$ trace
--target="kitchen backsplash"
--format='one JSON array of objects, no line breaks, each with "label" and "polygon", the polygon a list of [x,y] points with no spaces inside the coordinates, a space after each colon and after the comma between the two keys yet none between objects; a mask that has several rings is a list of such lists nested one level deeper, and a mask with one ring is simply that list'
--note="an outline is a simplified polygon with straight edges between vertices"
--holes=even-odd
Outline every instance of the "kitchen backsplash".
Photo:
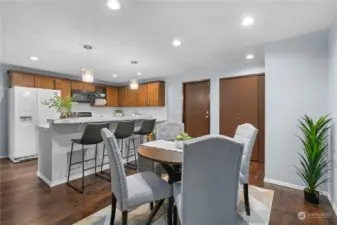
[{"label": "kitchen backsplash", "polygon": [[108,115],[113,115],[115,110],[122,110],[125,116],[129,116],[133,114],[131,113],[136,113],[141,115],[145,115],[152,116],[158,119],[165,120],[167,119],[167,112],[166,107],[130,107],[126,108],[120,107],[93,107],[89,105],[91,104],[81,103],[75,103],[73,107],[73,112],[92,112],[93,116]]}]

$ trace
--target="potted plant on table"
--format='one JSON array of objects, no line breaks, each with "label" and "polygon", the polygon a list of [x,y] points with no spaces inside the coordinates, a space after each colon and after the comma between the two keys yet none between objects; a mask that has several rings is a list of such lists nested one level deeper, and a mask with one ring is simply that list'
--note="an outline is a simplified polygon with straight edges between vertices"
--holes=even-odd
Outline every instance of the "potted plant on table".
[{"label": "potted plant on table", "polygon": [[329,170],[327,165],[331,162],[327,159],[328,149],[328,140],[327,140],[330,127],[331,118],[327,115],[320,118],[315,122],[314,120],[306,115],[299,121],[298,127],[302,130],[302,136],[298,138],[301,140],[303,147],[303,153],[299,153],[301,159],[300,164],[301,164],[297,169],[297,173],[300,177],[305,183],[306,187],[304,190],[304,197],[305,201],[314,204],[319,204],[319,196],[318,187],[322,184],[328,181],[328,179],[325,175]]},{"label": "potted plant on table", "polygon": [[69,96],[63,98],[60,96],[53,96],[48,100],[42,101],[42,104],[48,106],[49,108],[53,108],[57,110],[60,114],[60,118],[67,118],[70,114],[71,116],[72,109],[74,102],[75,102],[73,98]]},{"label": "potted plant on table", "polygon": [[176,148],[182,149],[183,147],[184,140],[185,141],[190,140],[193,138],[191,137],[186,133],[184,132],[181,132],[176,136],[175,143]]}]

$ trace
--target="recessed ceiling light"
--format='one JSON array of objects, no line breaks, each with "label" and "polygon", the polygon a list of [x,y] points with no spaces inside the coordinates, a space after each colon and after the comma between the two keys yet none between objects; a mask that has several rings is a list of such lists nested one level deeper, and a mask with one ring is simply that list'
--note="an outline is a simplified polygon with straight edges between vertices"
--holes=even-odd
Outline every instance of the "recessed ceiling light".
[{"label": "recessed ceiling light", "polygon": [[180,40],[176,39],[172,42],[172,44],[173,46],[178,47],[182,45],[182,42]]},{"label": "recessed ceiling light", "polygon": [[120,3],[116,0],[108,0],[107,4],[110,9],[115,10],[119,10],[121,8]]},{"label": "recessed ceiling light", "polygon": [[137,75],[140,76],[143,74],[141,72],[137,72]]},{"label": "recessed ceiling light", "polygon": [[249,26],[253,25],[255,21],[253,17],[245,17],[242,21],[242,25],[245,26]]},{"label": "recessed ceiling light", "polygon": [[117,77],[117,75],[115,74],[113,74],[113,77]]},{"label": "recessed ceiling light", "polygon": [[252,54],[248,54],[247,56],[246,54],[246,59],[254,59],[254,55]]},{"label": "recessed ceiling light", "polygon": [[34,56],[31,56],[30,59],[34,61],[38,61],[38,57]]}]

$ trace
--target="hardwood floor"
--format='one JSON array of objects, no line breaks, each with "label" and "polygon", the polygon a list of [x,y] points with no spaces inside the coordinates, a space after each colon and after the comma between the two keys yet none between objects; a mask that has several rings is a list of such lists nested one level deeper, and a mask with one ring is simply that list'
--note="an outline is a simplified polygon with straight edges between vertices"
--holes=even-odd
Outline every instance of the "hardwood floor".
[{"label": "hardwood floor", "polygon": [[[84,194],[78,193],[64,184],[50,188],[36,176],[37,166],[37,160],[16,164],[12,164],[8,159],[0,159],[0,188],[1,194],[0,225],[24,225],[29,224],[44,225],[49,224],[70,225],[87,216],[111,204],[111,190],[109,181],[93,176],[86,177],[86,184],[91,184],[85,189]],[[264,165],[260,163],[251,162],[250,184],[274,190],[274,199],[270,221],[270,225],[290,225],[294,224],[333,225],[337,225],[337,218],[333,211],[331,206],[326,197],[322,197],[321,201],[321,205],[317,208],[304,203],[302,191],[287,188],[270,184],[263,184],[264,172]],[[330,218],[310,218],[303,222],[298,219],[297,213],[301,211],[316,213],[330,213]],[[135,171],[128,171],[129,175]]]}]

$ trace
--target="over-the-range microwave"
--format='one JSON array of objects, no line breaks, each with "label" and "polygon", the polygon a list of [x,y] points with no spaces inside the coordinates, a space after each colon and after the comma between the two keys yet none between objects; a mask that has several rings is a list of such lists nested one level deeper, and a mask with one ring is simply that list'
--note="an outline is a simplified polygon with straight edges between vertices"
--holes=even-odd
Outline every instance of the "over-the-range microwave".
[{"label": "over-the-range microwave", "polygon": [[72,90],[71,94],[74,100],[79,103],[87,103],[94,104],[95,102],[95,94],[94,92],[84,91],[76,90]]}]

